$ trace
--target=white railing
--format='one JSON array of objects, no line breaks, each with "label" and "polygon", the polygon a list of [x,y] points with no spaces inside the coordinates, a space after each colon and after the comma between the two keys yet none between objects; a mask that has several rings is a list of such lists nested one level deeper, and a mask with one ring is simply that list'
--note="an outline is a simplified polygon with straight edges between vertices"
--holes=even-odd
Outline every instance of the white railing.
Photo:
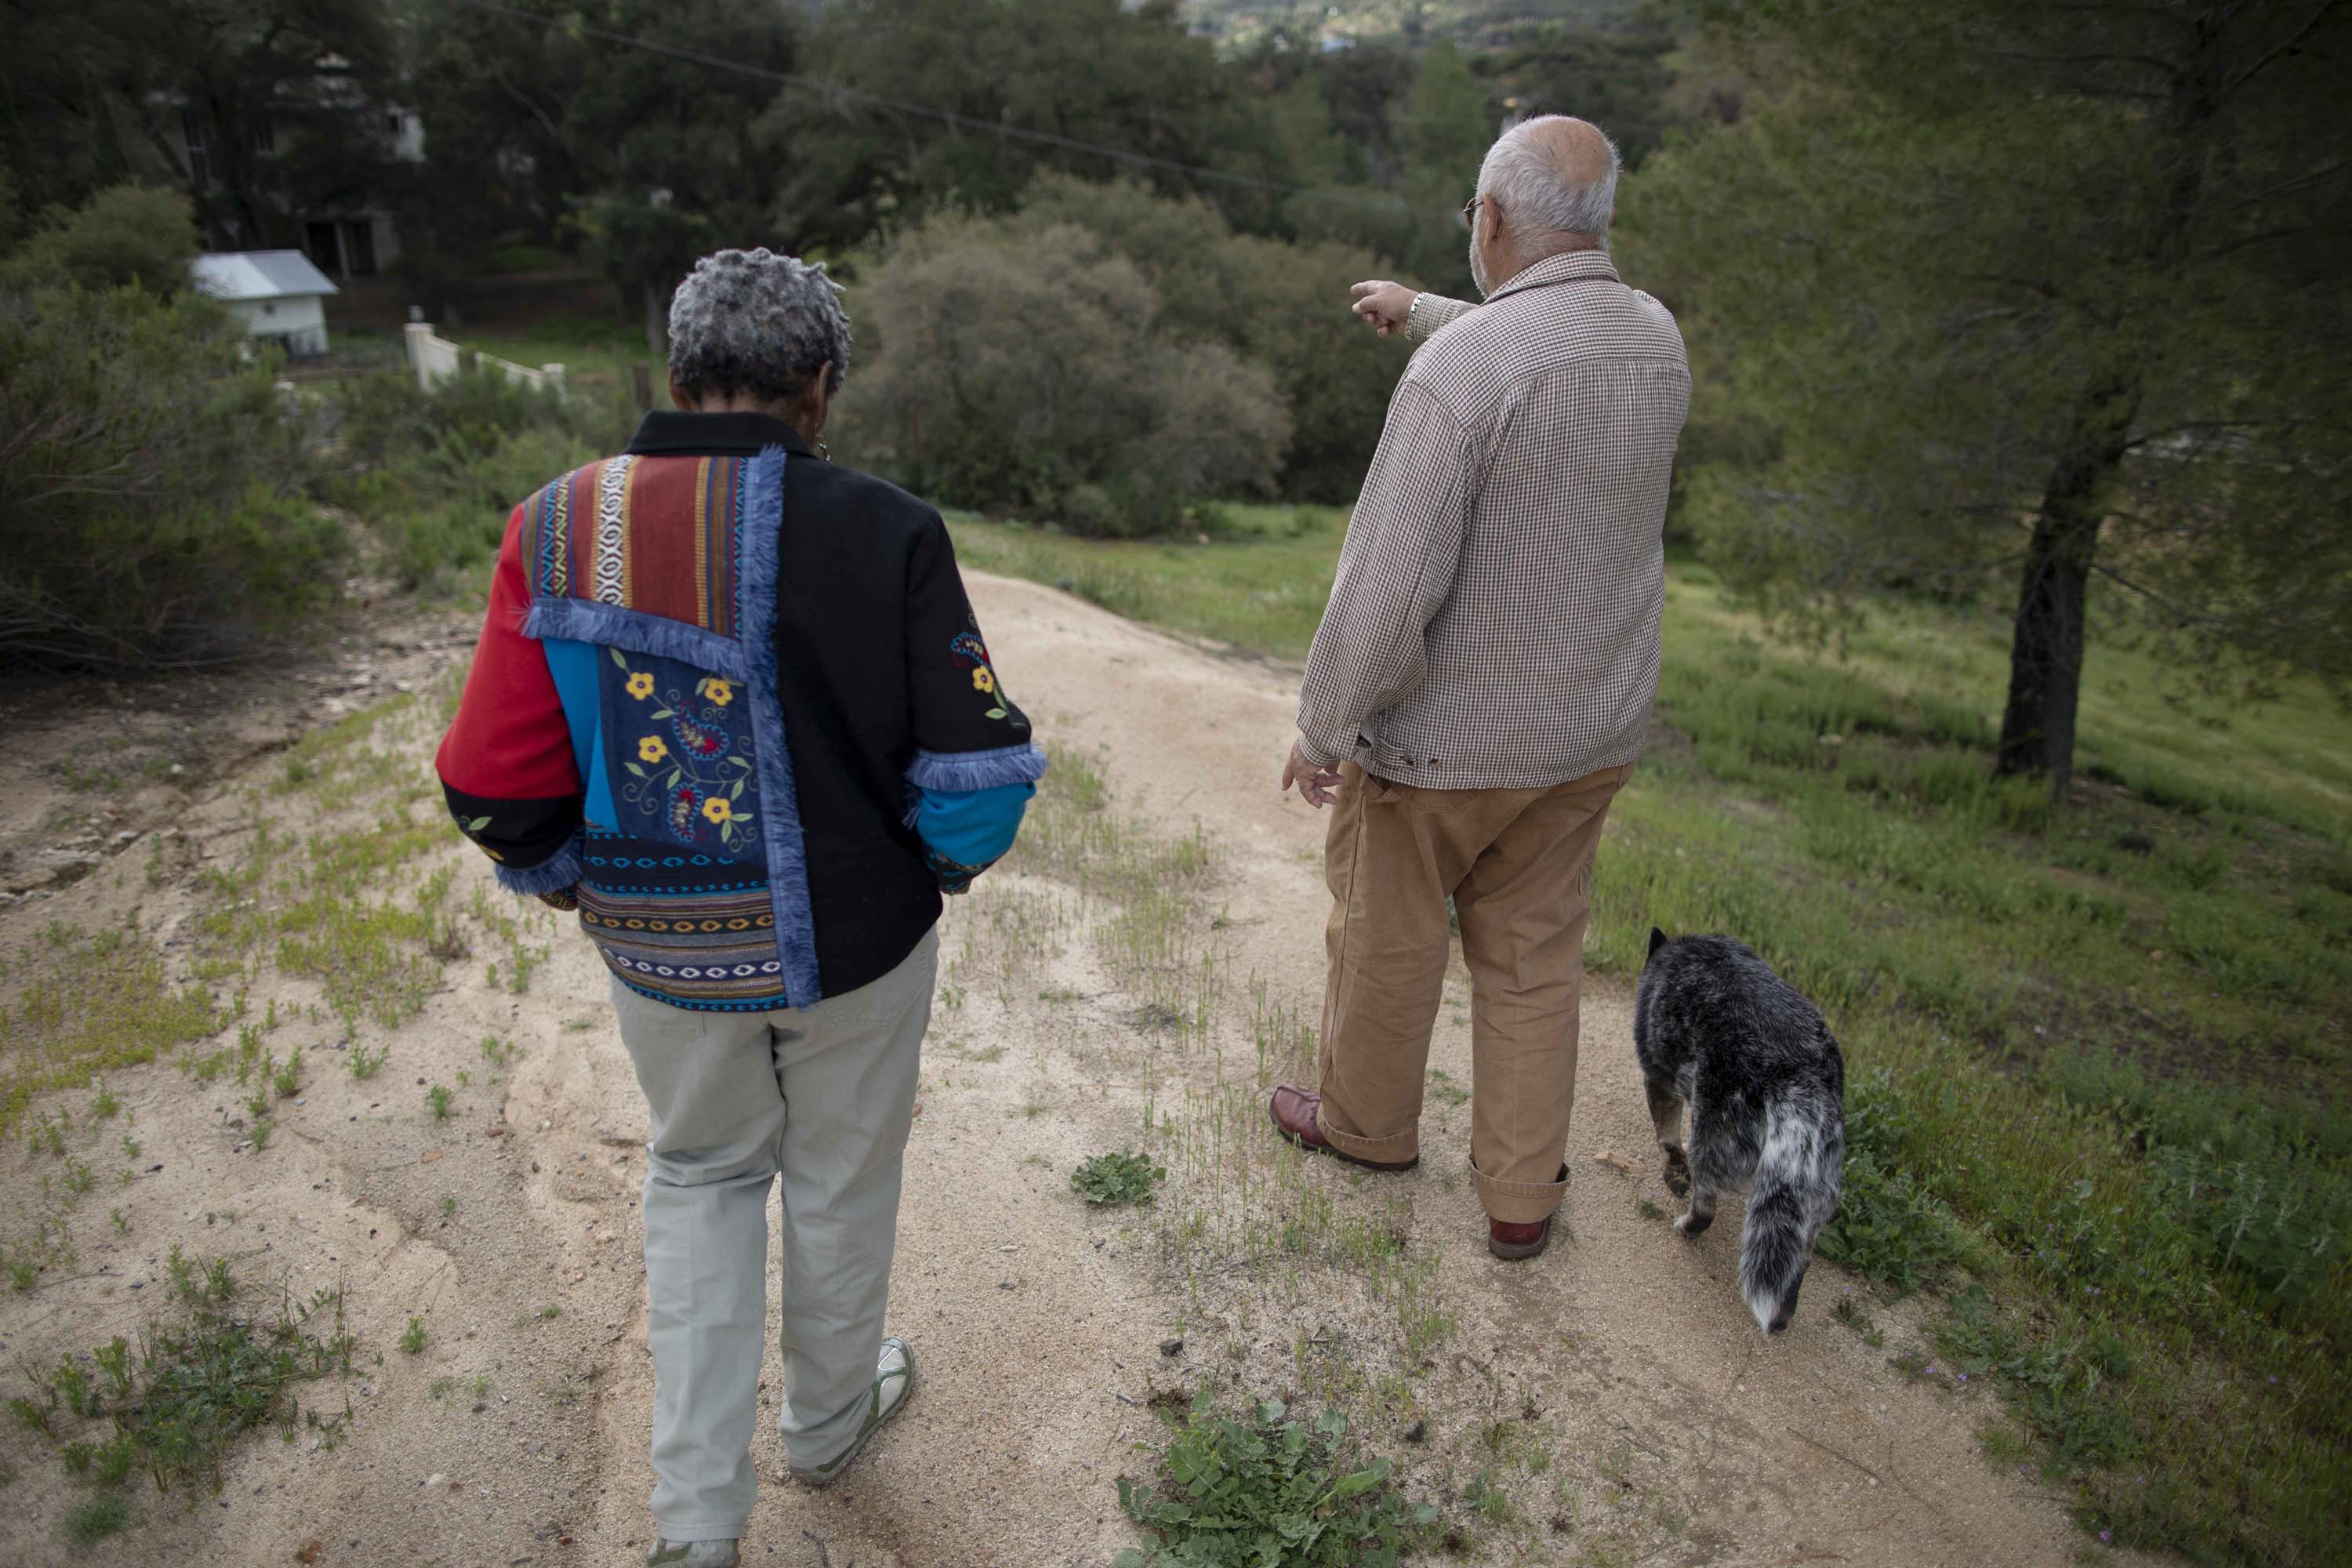
[{"label": "white railing", "polygon": [[407,356],[421,389],[429,391],[436,384],[454,376],[469,362],[537,390],[552,389],[560,394],[565,390],[565,365],[551,363],[532,369],[480,351],[468,350],[437,336],[429,323],[413,321],[404,327]]}]

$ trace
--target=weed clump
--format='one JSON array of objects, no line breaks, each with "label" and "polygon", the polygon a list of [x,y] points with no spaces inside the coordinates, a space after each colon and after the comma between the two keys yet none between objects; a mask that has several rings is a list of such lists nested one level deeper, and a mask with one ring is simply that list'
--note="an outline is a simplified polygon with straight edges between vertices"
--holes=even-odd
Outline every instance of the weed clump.
[{"label": "weed clump", "polygon": [[1346,1417],[1329,1410],[1310,1424],[1291,1419],[1284,1403],[1266,1399],[1239,1415],[1216,1409],[1212,1388],[1204,1387],[1181,1415],[1164,1406],[1160,1413],[1176,1433],[1160,1459],[1161,1487],[1155,1489],[1122,1475],[1117,1483],[1121,1507],[1153,1540],[1144,1547],[1125,1549],[1114,1561],[1114,1568],[1146,1568],[1161,1563],[1189,1568],[1247,1568],[1273,1563],[1294,1568],[1393,1568],[1406,1550],[1419,1543],[1439,1517],[1434,1506],[1411,1504],[1391,1479],[1391,1460],[1365,1457],[1346,1439]]},{"label": "weed clump", "polygon": [[[122,1336],[35,1375],[30,1390],[8,1400],[8,1410],[21,1426],[53,1442],[65,1469],[92,1489],[66,1512],[61,1526],[68,1544],[80,1552],[137,1522],[127,1487],[142,1471],[160,1491],[222,1485],[222,1458],[242,1435],[273,1425],[290,1436],[303,1423],[330,1443],[339,1436],[344,1417],[299,1408],[295,1385],[332,1374],[348,1375],[352,1341],[344,1325],[342,1293],[322,1290],[306,1304],[282,1302],[274,1314],[233,1315],[225,1306],[237,1292],[224,1261],[201,1266],[174,1247],[167,1266],[187,1314],[177,1325],[151,1327],[136,1348]],[[311,1326],[323,1313],[332,1325],[323,1335]]]},{"label": "weed clump", "polygon": [[1146,1156],[1125,1151],[1091,1157],[1072,1172],[1071,1185],[1091,1205],[1114,1206],[1149,1203],[1156,1196],[1156,1184],[1165,1179],[1167,1172]]},{"label": "weed clump", "polygon": [[103,1541],[128,1529],[136,1520],[131,1502],[117,1489],[106,1489],[96,1491],[69,1507],[63,1518],[62,1529],[68,1544],[77,1552],[87,1552]]}]

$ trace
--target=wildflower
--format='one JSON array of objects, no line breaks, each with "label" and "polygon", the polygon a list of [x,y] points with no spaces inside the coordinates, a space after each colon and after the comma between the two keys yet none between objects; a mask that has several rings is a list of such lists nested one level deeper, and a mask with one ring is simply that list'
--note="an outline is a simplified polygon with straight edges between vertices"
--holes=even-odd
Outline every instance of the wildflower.
[{"label": "wildflower", "polygon": [[656,736],[647,736],[641,739],[638,750],[639,758],[646,763],[656,763],[664,760],[667,754],[667,743]]}]

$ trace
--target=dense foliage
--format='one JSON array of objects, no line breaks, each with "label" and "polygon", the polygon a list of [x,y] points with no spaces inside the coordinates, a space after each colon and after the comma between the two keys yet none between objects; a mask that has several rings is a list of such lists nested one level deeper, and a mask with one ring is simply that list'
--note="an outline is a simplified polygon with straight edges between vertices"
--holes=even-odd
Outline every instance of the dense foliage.
[{"label": "dense foliage", "polygon": [[2340,6],[2069,5],[1982,0],[1920,6],[1903,0],[1713,6],[1724,32],[1792,62],[1761,110],[1674,146],[1649,164],[1625,206],[1624,251],[1642,278],[1682,304],[1704,380],[1695,416],[1734,458],[1691,479],[1696,527],[1714,560],[1745,587],[1798,605],[1847,602],[1863,591],[1969,592],[1991,572],[2007,578],[2017,617],[2000,766],[2067,782],[2088,614],[2103,605],[2122,628],[2173,642],[2184,668],[2219,659],[2231,673],[2304,670],[2352,691],[2352,321],[2342,294],[2352,258],[2352,172],[2340,156],[2341,83],[2352,62],[2352,15]]},{"label": "dense foliage", "polygon": [[1140,269],[1088,232],[1066,225],[1019,235],[1003,221],[943,217],[907,234],[873,269],[859,297],[868,339],[881,345],[875,366],[859,374],[849,415],[864,428],[882,465],[920,491],[961,504],[1053,516],[1077,532],[1119,535],[1168,530],[1187,500],[1270,489],[1289,437],[1289,421],[1270,374],[1217,343],[1184,340],[1160,327]]},{"label": "dense foliage", "polygon": [[471,571],[496,557],[512,508],[545,484],[595,457],[618,450],[627,438],[631,410],[583,396],[568,400],[471,368],[425,394],[405,375],[353,378],[340,395],[339,464],[327,492],[373,527],[394,580],[405,588],[444,593],[471,582]]},{"label": "dense foliage", "polygon": [[290,630],[335,592],[342,538],[300,494],[307,459],[299,430],[281,404],[268,361],[248,356],[242,333],[221,308],[184,287],[193,234],[178,199],[130,191],[101,194],[78,214],[58,216],[0,264],[0,661],[38,667],[92,667],[131,672],[234,658]]}]

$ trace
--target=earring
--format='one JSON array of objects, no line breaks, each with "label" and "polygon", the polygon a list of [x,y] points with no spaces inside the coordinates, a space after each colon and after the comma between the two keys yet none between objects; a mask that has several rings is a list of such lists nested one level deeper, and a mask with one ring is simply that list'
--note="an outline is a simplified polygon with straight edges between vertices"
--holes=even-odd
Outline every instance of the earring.
[{"label": "earring", "polygon": [[830,461],[829,447],[821,437],[815,441],[819,456],[822,460]]}]

